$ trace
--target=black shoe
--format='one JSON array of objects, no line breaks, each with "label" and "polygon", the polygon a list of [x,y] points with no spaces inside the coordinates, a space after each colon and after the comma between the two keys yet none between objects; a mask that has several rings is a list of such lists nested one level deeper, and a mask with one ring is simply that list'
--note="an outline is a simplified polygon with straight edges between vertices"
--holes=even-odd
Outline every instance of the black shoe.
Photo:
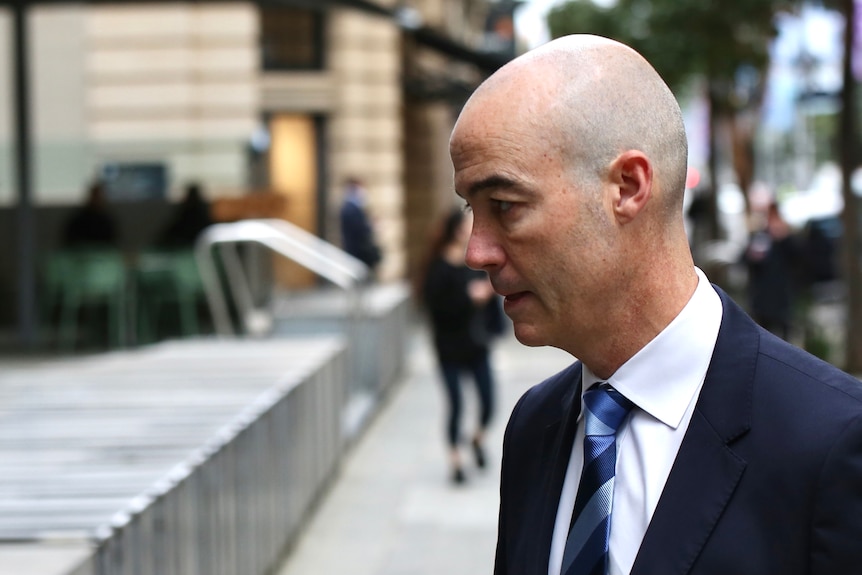
[{"label": "black shoe", "polygon": [[452,477],[452,482],[457,485],[465,483],[466,479],[465,475],[461,467],[457,467],[453,470]]},{"label": "black shoe", "polygon": [[476,461],[476,465],[480,468],[486,468],[486,459],[484,451],[481,445],[477,440],[473,440],[472,445],[474,456]]}]

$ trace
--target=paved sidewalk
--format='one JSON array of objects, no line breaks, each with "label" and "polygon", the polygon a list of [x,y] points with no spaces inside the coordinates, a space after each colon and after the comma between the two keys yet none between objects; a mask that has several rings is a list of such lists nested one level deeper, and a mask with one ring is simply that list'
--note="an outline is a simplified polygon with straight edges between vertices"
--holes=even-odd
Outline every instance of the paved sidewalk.
[{"label": "paved sidewalk", "polygon": [[[317,509],[308,526],[278,571],[276,575],[478,575],[492,572],[497,519],[499,464],[503,431],[514,403],[527,388],[572,362],[571,356],[552,348],[524,348],[511,335],[498,342],[493,354],[493,367],[496,378],[497,411],[488,442],[490,464],[486,471],[467,466],[467,484],[456,487],[449,482],[443,427],[443,396],[426,331],[418,329],[412,340],[405,381],[395,391],[385,407],[348,456],[338,478]],[[469,434],[477,413],[475,395],[469,381],[465,391],[465,428]]]}]

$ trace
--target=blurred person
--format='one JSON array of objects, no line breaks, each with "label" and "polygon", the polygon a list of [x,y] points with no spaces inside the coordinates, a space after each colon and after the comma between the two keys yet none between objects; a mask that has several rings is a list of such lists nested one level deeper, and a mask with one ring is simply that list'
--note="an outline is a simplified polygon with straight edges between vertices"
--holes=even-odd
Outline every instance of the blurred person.
[{"label": "blurred person", "polygon": [[706,187],[694,187],[691,191],[692,198],[687,210],[687,215],[691,225],[691,231],[689,235],[689,240],[692,247],[702,245],[707,242],[711,234],[712,222],[717,220],[714,212],[716,207],[711,196]]},{"label": "blurred person", "polygon": [[782,217],[777,203],[771,201],[767,206],[763,225],[752,234],[743,256],[748,270],[748,291],[750,310],[753,319],[763,327],[787,341],[790,335],[794,311],[796,285],[801,275],[805,254],[800,240],[793,234],[789,225]]},{"label": "blurred person", "polygon": [[463,408],[461,377],[463,372],[471,372],[479,398],[479,415],[476,428],[470,439],[470,444],[477,467],[486,467],[485,436],[494,411],[494,384],[489,355],[490,340],[500,330],[493,313],[498,310],[496,296],[485,272],[472,270],[465,265],[464,257],[472,221],[471,215],[456,207],[442,221],[436,235],[430,243],[426,265],[420,278],[421,300],[430,318],[436,355],[445,390],[447,403],[446,430],[452,481],[458,485],[466,479],[460,449],[462,441],[461,424]]},{"label": "blurred person", "polygon": [[487,271],[522,344],[557,346],[578,359],[571,366],[527,391],[512,411],[504,438],[495,575],[620,574],[645,575],[821,575],[859,572],[862,559],[862,386],[858,380],[764,330],[694,265],[682,220],[688,146],[681,111],[671,91],[644,57],[625,45],[597,36],[575,35],[556,39],[506,64],[480,85],[462,109],[450,139],[456,191],[471,206],[474,222],[466,253],[468,266]]},{"label": "blurred person", "polygon": [[367,193],[360,179],[350,178],[345,182],[344,197],[340,212],[340,221],[342,244],[344,250],[367,265],[373,274],[381,260],[381,251],[375,240],[374,230],[367,213]]},{"label": "blurred person", "polygon": [[186,185],[184,198],[174,211],[172,217],[160,234],[156,242],[160,247],[171,248],[189,248],[193,247],[197,238],[204,229],[213,223],[210,211],[210,206],[203,194],[201,185],[197,182],[191,182]]},{"label": "blurred person", "polygon": [[806,256],[807,268],[806,281],[811,286],[835,281],[840,277],[838,259],[838,248],[840,244],[841,230],[841,223],[838,217],[813,218],[806,222],[804,230],[804,244]]},{"label": "blurred person", "polygon": [[114,218],[107,208],[104,186],[101,181],[97,180],[92,182],[89,186],[85,203],[74,212],[67,221],[62,231],[62,246],[68,248],[89,247],[116,247],[118,240],[117,226]]}]

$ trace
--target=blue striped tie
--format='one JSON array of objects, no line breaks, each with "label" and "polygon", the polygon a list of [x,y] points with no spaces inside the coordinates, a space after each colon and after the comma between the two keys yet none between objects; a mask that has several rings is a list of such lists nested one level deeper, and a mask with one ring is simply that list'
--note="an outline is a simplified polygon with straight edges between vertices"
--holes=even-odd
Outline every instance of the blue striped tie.
[{"label": "blue striped tie", "polygon": [[574,508],[572,525],[566,543],[561,571],[561,575],[606,575],[608,567],[608,555],[616,457],[615,433],[633,406],[631,402],[606,384],[599,387],[594,387],[584,393],[585,417],[584,463]]}]

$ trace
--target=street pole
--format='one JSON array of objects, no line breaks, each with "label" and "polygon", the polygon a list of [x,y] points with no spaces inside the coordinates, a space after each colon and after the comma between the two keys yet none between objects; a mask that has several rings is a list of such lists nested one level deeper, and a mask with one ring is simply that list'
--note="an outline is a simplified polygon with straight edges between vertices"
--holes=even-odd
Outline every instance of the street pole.
[{"label": "street pole", "polygon": [[845,361],[844,369],[852,373],[858,373],[862,366],[862,327],[857,323],[862,315],[862,280],[857,250],[859,234],[856,197],[853,192],[851,183],[857,157],[855,148],[857,139],[855,109],[855,94],[856,88],[853,70],[853,49],[855,42],[855,0],[844,0],[846,26],[844,40],[843,84],[842,97],[842,113],[840,133],[840,148],[841,168],[843,177],[842,190],[844,209],[842,215],[843,237],[843,266],[846,290],[847,313],[845,317],[846,324]]},{"label": "street pole", "polygon": [[14,97],[16,156],[16,179],[18,191],[17,214],[17,245],[18,249],[17,268],[18,297],[17,302],[19,341],[28,351],[35,347],[37,320],[35,290],[35,269],[34,260],[35,248],[31,186],[31,158],[28,56],[27,7],[25,0],[19,0],[13,3]]}]

